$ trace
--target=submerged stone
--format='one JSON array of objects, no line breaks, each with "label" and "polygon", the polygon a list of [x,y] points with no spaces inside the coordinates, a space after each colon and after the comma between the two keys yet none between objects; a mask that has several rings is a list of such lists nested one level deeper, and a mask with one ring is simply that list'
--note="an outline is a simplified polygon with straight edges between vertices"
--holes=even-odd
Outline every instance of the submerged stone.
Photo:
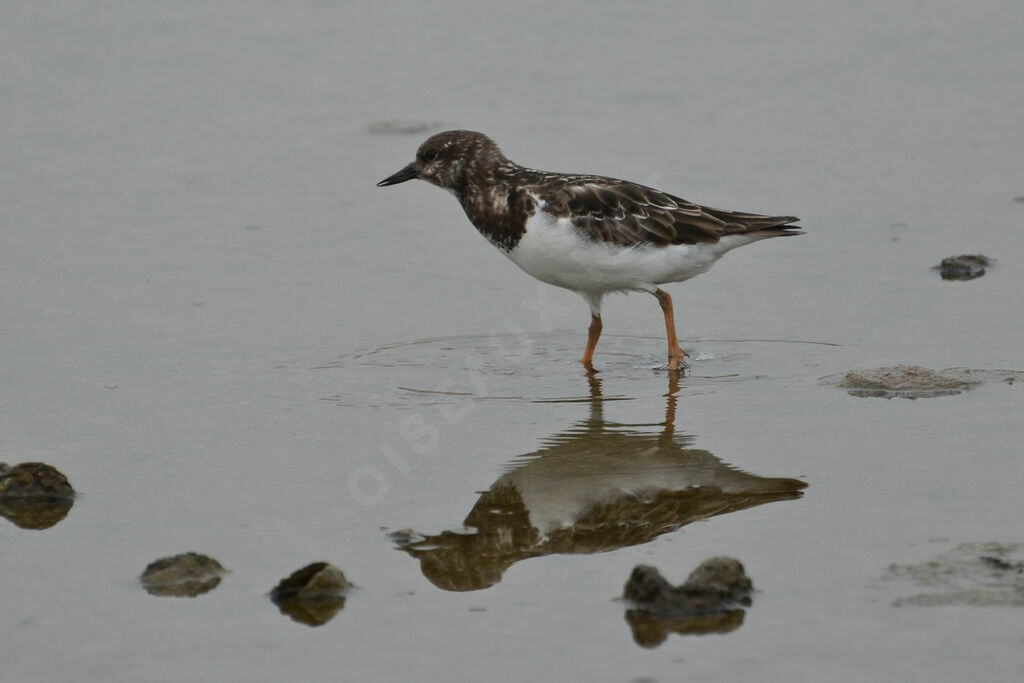
[{"label": "submerged stone", "polygon": [[221,564],[211,557],[193,552],[158,559],[148,565],[141,576],[142,585],[148,593],[155,596],[186,597],[194,597],[213,590],[221,581],[221,575],[227,571]]},{"label": "submerged stone", "polygon": [[270,593],[271,600],[277,605],[281,612],[296,621],[311,626],[317,626],[327,623],[344,607],[346,594],[351,586],[341,570],[326,562],[316,562],[294,572],[280,582]]},{"label": "submerged stone", "polygon": [[39,530],[51,527],[64,519],[73,505],[75,492],[65,475],[52,466],[38,462],[29,462],[11,466],[0,462],[0,515],[22,528]]},{"label": "submerged stone", "polygon": [[986,256],[978,254],[972,255],[965,254],[945,258],[937,265],[932,268],[939,271],[943,280],[956,280],[963,281],[978,278],[984,275],[987,267],[991,266],[994,261]]}]

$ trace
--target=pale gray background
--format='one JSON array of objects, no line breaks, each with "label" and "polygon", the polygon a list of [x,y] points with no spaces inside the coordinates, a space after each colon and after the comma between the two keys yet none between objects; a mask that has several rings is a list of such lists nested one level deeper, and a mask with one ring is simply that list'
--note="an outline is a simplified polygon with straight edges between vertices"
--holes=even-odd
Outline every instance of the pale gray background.
[{"label": "pale gray background", "polygon": [[[920,589],[880,579],[889,563],[923,561],[961,541],[1021,540],[1021,387],[991,386],[961,396],[912,402],[857,399],[816,382],[821,375],[890,363],[1024,369],[1020,296],[1024,288],[1024,132],[1024,6],[1018,0],[969,2],[758,3],[349,3],[323,2],[3,2],[0,18],[0,459],[43,460],[63,470],[82,494],[66,520],[50,530],[30,533],[0,519],[0,662],[4,681],[101,680],[579,680],[1010,681],[1024,676],[1021,613],[1010,608],[892,608],[889,601]],[[384,535],[405,526],[427,534],[455,527],[508,463],[586,416],[586,404],[536,404],[533,399],[586,395],[586,382],[577,364],[589,313],[573,294],[539,287],[480,239],[449,196],[422,183],[377,190],[374,183],[408,162],[424,136],[370,135],[368,125],[395,118],[483,130],[526,166],[629,177],[713,206],[801,216],[808,235],[744,248],[695,281],[672,287],[683,345],[705,355],[694,375],[737,375],[730,381],[685,381],[676,427],[718,458],[759,475],[804,477],[806,497],[720,517],[640,546],[600,555],[546,557],[515,564],[494,589],[466,594],[441,592]],[[760,590],[742,628],[728,636],[672,637],[655,651],[634,646],[616,596],[634,564],[651,562],[678,583],[695,564],[716,553],[740,557]],[[598,358],[606,394],[632,399],[605,407],[610,421],[652,424],[665,416],[662,320],[652,297],[610,298]],[[264,596],[279,578],[318,558],[338,564],[361,588],[328,626],[310,630],[283,618]],[[212,554],[233,571],[216,591],[195,600],[156,599],[141,591],[136,577],[151,559],[190,549]],[[947,284],[928,268],[946,255],[982,251],[1000,263],[979,281]],[[454,420],[439,414],[435,398],[398,387],[471,391]],[[513,354],[493,351],[486,334],[522,330]],[[359,357],[356,351],[441,336],[454,338]],[[467,375],[460,358],[485,358],[489,372]],[[811,340],[840,346],[718,341],[754,339]],[[437,445],[408,438],[416,425],[433,428]],[[387,490],[352,490],[367,471]]]}]

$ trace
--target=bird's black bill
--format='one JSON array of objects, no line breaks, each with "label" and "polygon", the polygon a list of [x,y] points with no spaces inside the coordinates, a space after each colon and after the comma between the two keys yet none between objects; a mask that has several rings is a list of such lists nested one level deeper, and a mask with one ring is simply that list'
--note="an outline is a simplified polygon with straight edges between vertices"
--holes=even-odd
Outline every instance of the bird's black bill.
[{"label": "bird's black bill", "polygon": [[378,187],[390,186],[415,179],[420,175],[414,164],[409,164],[401,170],[377,183]]}]

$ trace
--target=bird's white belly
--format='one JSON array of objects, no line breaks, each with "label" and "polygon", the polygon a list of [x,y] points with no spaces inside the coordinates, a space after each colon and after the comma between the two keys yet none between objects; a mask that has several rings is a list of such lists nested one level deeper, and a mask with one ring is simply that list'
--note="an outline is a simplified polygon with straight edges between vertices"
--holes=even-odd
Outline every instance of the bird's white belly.
[{"label": "bird's white belly", "polygon": [[708,270],[723,252],[716,244],[625,247],[592,240],[576,231],[567,219],[554,220],[539,212],[528,219],[525,233],[512,251],[506,253],[513,262],[533,277],[544,282],[576,291],[589,292],[603,292],[637,290],[653,291],[653,285],[686,280]]}]

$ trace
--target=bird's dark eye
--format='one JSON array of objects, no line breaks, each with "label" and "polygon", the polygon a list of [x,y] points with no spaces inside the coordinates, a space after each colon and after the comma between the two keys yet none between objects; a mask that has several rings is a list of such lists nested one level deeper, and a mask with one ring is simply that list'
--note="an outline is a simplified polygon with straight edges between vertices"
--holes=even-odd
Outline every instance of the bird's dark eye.
[{"label": "bird's dark eye", "polygon": [[422,156],[425,161],[431,162],[437,159],[437,151],[434,149],[428,149],[423,152]]}]

